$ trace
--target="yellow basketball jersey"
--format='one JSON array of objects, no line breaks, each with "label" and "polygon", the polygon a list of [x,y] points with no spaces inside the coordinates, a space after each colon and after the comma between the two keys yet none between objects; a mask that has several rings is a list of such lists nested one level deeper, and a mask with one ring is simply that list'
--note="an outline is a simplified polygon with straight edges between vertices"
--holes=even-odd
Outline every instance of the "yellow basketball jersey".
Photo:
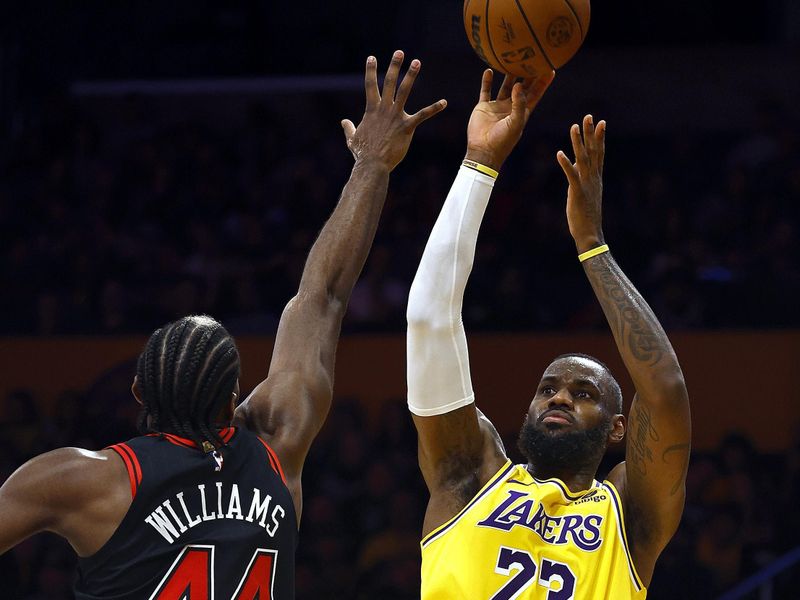
[{"label": "yellow basketball jersey", "polygon": [[422,600],[548,600],[645,599],[646,590],[636,572],[628,552],[619,494],[610,482],[594,482],[590,489],[574,494],[558,479],[538,480],[533,478],[524,465],[513,465],[509,460],[458,515],[433,531],[422,540]]}]

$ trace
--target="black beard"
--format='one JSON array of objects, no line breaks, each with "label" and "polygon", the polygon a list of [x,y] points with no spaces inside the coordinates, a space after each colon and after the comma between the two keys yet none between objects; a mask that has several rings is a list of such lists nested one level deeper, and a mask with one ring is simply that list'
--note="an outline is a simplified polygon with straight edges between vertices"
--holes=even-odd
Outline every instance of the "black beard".
[{"label": "black beard", "polygon": [[597,428],[589,430],[555,431],[531,423],[527,416],[518,437],[518,448],[530,464],[547,473],[574,472],[584,465],[600,460],[606,449],[608,435],[611,429],[610,419]]}]

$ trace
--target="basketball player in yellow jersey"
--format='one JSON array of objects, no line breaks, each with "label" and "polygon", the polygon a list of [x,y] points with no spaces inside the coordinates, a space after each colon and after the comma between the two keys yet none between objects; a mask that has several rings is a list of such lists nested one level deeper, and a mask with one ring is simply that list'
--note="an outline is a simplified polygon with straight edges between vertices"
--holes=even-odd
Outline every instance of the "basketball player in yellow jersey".
[{"label": "basketball player in yellow jersey", "polygon": [[[480,99],[469,121],[467,154],[428,241],[410,292],[408,310],[408,398],[419,438],[419,462],[430,493],[422,539],[422,600],[458,599],[481,600],[536,599],[559,600],[644,598],[658,557],[677,528],[683,508],[690,439],[690,418],[687,392],[677,358],[657,318],[609,253],[601,226],[602,175],[606,124],[589,116],[569,130],[576,160],[574,164],[560,151],[557,158],[569,182],[566,206],[567,220],[584,271],[604,311],[620,353],[637,390],[628,419],[623,415],[621,389],[605,365],[595,358],[577,353],[558,357],[546,368],[528,406],[518,444],[528,464],[515,466],[508,459],[495,428],[475,406],[460,305],[472,265],[478,231],[498,171],[520,137],[528,117],[553,77],[544,77],[538,84],[504,82],[495,101],[491,100],[492,71],[485,72]],[[627,435],[626,461],[616,466],[602,483],[594,479],[608,444],[620,441]],[[547,260],[546,256],[530,256],[530,261]],[[548,293],[563,293],[554,285]]]}]

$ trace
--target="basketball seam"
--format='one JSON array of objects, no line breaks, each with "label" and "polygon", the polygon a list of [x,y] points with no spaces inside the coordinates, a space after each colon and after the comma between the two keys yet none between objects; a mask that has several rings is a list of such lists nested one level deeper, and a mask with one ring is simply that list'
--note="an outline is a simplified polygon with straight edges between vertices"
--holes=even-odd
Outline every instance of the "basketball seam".
[{"label": "basketball seam", "polygon": [[490,0],[486,0],[485,18],[486,28],[486,33],[489,47],[498,65],[502,68],[503,64],[500,60],[495,51],[493,46],[491,33],[489,27],[489,10]]},{"label": "basketball seam", "polygon": [[580,31],[581,37],[581,42],[583,42],[585,38],[585,34],[583,30],[582,24],[580,19],[570,0],[564,0],[565,3],[569,8],[575,17],[577,23]]},{"label": "basketball seam", "polygon": [[533,37],[535,42],[551,69],[556,70],[553,64],[550,60],[539,40],[534,29],[530,23],[527,16],[524,11],[520,4],[520,0],[515,0],[515,4],[516,4],[530,32]]}]

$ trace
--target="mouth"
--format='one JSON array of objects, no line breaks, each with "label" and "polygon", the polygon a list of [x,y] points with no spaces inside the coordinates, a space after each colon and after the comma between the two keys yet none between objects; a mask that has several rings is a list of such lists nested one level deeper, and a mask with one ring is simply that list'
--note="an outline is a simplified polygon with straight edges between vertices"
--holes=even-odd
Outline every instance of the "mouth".
[{"label": "mouth", "polygon": [[554,409],[543,413],[539,420],[543,424],[567,425],[572,424],[574,421],[573,417],[566,412],[558,409]]}]

